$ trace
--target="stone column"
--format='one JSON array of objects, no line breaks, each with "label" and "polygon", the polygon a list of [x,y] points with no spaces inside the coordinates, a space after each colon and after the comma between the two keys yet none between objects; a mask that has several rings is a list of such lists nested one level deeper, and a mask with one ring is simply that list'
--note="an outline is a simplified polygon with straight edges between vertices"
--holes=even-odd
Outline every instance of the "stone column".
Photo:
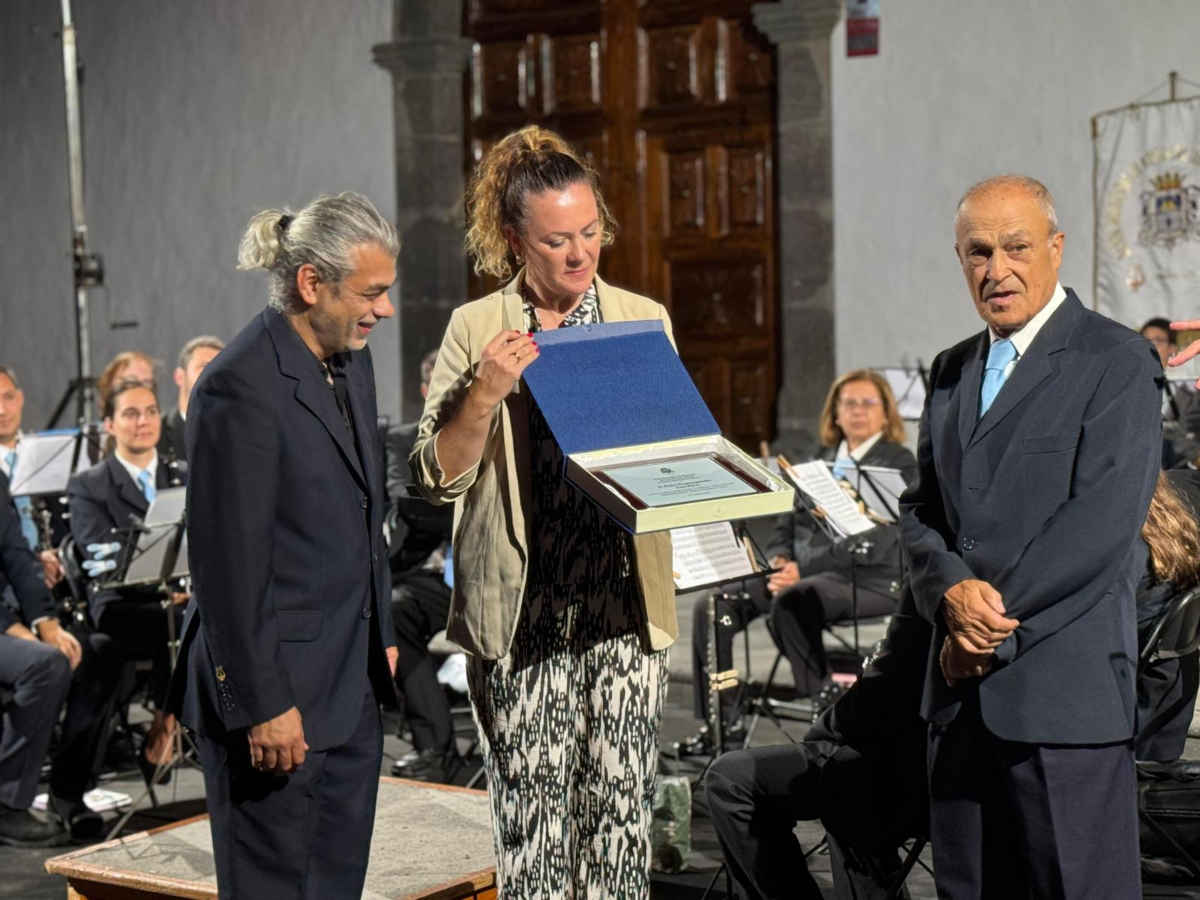
[{"label": "stone column", "polygon": [[393,75],[394,95],[397,225],[402,243],[398,266],[398,321],[400,332],[402,393],[401,400],[402,420],[413,421],[421,415],[419,364],[425,353],[439,346],[452,309],[467,300],[467,268],[463,249],[464,139],[463,112],[463,76],[469,59],[470,41],[462,36],[462,0],[394,0],[393,41],[374,47],[374,61]]},{"label": "stone column", "polygon": [[778,145],[778,176],[777,214],[780,262],[782,383],[777,412],[778,446],[800,450],[816,441],[818,416],[829,385],[835,376],[835,305],[833,271],[832,135],[830,80],[831,50],[830,35],[842,12],[840,0],[781,0],[752,6],[753,24],[777,47]]}]

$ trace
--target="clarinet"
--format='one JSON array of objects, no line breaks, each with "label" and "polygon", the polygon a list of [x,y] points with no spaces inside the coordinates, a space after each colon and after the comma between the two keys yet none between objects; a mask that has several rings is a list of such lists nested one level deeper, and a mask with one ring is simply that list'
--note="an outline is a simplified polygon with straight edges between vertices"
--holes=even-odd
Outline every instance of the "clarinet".
[{"label": "clarinet", "polygon": [[709,594],[706,611],[709,630],[709,638],[707,650],[707,659],[709,675],[709,727],[713,740],[714,752],[717,756],[724,751],[724,734],[725,726],[722,720],[720,692],[738,685],[738,673],[735,668],[720,672],[718,659],[717,608],[718,597],[727,597],[714,591]]}]

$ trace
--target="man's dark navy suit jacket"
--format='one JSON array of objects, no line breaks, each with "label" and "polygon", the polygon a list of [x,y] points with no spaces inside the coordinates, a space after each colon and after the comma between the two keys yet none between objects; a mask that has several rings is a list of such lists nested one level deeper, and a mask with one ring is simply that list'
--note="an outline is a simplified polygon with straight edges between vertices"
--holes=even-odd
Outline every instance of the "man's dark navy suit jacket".
[{"label": "man's dark navy suit jacket", "polygon": [[185,724],[212,738],[274,718],[295,705],[302,715],[305,739],[313,751],[336,747],[350,738],[361,716],[364,694],[373,688],[380,701],[396,697],[383,648],[394,643],[390,609],[390,581],[382,524],[387,507],[372,362],[368,349],[344,354],[338,360],[346,374],[354,435],[347,428],[317,360],[281,314],[269,308],[251,322],[205,370],[191,396],[187,424],[189,557],[194,584],[172,696]]},{"label": "man's dark navy suit jacket", "polygon": [[[922,716],[938,725],[953,720],[967,691],[978,691],[982,721],[992,733],[1007,740],[1048,744],[1097,744],[1130,740],[1134,734],[1136,639],[1135,587],[1145,565],[1145,548],[1139,537],[1160,466],[1162,366],[1150,344],[1133,332],[1085,308],[1071,290],[1067,297],[1040,330],[982,419],[977,414],[989,339],[986,331],[940,354],[930,369],[930,389],[920,431],[917,480],[902,498],[902,543],[912,592],[919,612],[935,625],[922,704]],[[966,579],[986,580],[1001,594],[1007,614],[1021,624],[998,649],[991,674],[947,687],[937,657],[946,633],[941,606],[945,590]]]}]

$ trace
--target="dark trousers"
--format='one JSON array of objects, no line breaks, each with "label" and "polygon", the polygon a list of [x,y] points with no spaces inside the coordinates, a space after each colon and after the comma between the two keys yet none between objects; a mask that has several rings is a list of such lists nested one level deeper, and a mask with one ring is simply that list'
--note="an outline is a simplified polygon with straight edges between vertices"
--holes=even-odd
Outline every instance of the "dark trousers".
[{"label": "dark trousers", "polygon": [[445,690],[437,679],[437,666],[428,651],[428,643],[434,635],[445,628],[450,609],[451,591],[444,581],[441,572],[419,571],[410,574],[394,588],[392,610],[398,653],[396,681],[403,696],[405,715],[412,731],[414,747],[418,750],[433,749],[448,749],[454,740],[450,707]]},{"label": "dark trousers", "polygon": [[[852,621],[854,612],[853,591],[850,583],[837,578],[817,575],[802,579],[776,596],[771,612],[772,625],[779,648],[791,665],[798,696],[814,696],[828,683],[829,669],[822,639],[823,627],[828,623]],[[897,602],[889,596],[865,589],[860,586],[857,592],[858,598],[857,611],[859,619],[893,614]]]},{"label": "dark trousers", "polygon": [[[171,676],[168,623],[168,610],[155,600],[111,600],[104,606],[96,630],[111,637],[120,647],[126,658],[134,660],[148,659],[152,662],[151,681],[151,694],[156,710],[165,710],[168,688]],[[180,637],[184,606],[171,606],[169,612],[175,616],[175,636]]]},{"label": "dark trousers", "polygon": [[[748,582],[745,591],[730,591],[728,595],[718,598],[716,611],[717,629],[717,659],[719,672],[733,667],[733,639],[760,616],[767,614],[770,608],[770,599],[763,582]],[[692,635],[693,667],[693,692],[694,716],[703,721],[708,719],[709,679],[708,655],[709,651],[708,603],[709,593],[704,593],[695,603]],[[733,718],[738,691],[735,687],[721,693],[723,719],[727,722]]]},{"label": "dark trousers", "polygon": [[[821,782],[824,768],[837,746],[825,741],[764,747],[727,752],[712,764],[705,781],[710,811],[727,866],[742,900],[820,900],[823,894],[800,860],[800,849],[794,831],[797,821],[816,820],[822,813]],[[901,864],[895,847],[885,850],[857,851],[830,834],[830,859],[837,900],[875,900],[886,897],[888,880]],[[866,808],[856,815],[860,818],[873,814]]]},{"label": "dark trousers", "polygon": [[930,727],[931,834],[938,892],[940,900],[1067,900],[1128,900],[1141,897],[1136,783],[1132,743],[1095,746],[1043,745],[1006,741],[990,733],[980,718],[977,701],[966,703],[952,724]]},{"label": "dark trousers", "polygon": [[13,809],[29,808],[36,794],[41,767],[64,700],[67,705],[59,746],[52,758],[50,791],[65,800],[81,800],[93,776],[97,757],[107,735],[121,669],[121,659],[116,647],[102,635],[75,632],[82,649],[82,661],[73,674],[66,656],[54,646],[0,634],[0,684],[13,692],[13,699],[4,708],[0,731],[0,803]]},{"label": "dark trousers", "polygon": [[327,898],[358,898],[362,892],[368,862],[382,752],[382,734],[377,703],[372,692],[364,695],[359,724],[345,745],[307,753],[303,766],[293,775],[280,777],[251,768],[246,729],[231,732],[220,741],[197,734],[197,744],[203,765],[220,900],[323,900]]}]

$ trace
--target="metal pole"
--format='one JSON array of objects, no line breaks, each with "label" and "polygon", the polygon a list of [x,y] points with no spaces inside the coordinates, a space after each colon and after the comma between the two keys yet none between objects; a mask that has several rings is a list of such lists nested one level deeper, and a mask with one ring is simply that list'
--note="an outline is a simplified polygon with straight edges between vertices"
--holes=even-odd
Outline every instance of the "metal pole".
[{"label": "metal pole", "polygon": [[89,309],[87,285],[92,268],[87,251],[87,230],[85,222],[81,124],[76,32],[72,17],[70,0],[62,0],[62,32],[69,176],[72,229],[72,247],[75,271],[75,304],[77,339],[77,418],[81,427],[87,422],[93,403],[93,397]]}]

